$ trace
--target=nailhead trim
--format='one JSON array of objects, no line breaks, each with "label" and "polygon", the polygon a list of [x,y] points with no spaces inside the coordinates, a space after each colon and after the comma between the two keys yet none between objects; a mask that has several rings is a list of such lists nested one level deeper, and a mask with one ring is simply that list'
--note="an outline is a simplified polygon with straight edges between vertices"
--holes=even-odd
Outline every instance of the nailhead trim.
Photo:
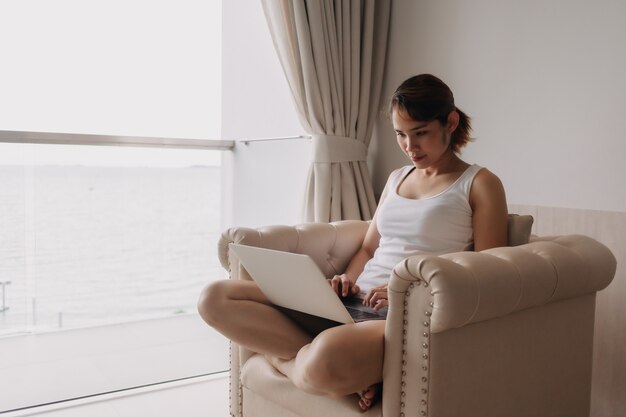
[{"label": "nailhead trim", "polygon": [[[242,388],[240,383],[237,390],[238,398],[237,397],[239,408],[238,412],[236,415],[233,409],[233,397],[232,399],[233,391],[233,383],[232,378],[233,377],[229,376],[229,415],[233,417],[242,417],[242,403],[243,399],[242,392]],[[233,372],[232,365],[233,349],[239,349],[233,347],[233,343],[231,341],[229,344],[229,364],[231,369],[231,373]],[[232,269],[233,265],[229,261],[227,268],[229,279],[233,279],[232,274]]]},{"label": "nailhead trim", "polygon": [[[421,345],[423,350],[422,359],[425,361],[421,367],[422,371],[424,372],[420,378],[422,385],[421,392],[425,397],[419,401],[420,406],[417,411],[422,416],[427,416],[427,407],[428,403],[427,398],[428,391],[429,351],[430,344],[428,342],[430,335],[429,330],[430,324],[430,320],[426,320],[421,324],[428,329],[422,333],[424,339]],[[401,381],[401,398],[405,399],[407,392],[406,393],[407,382],[405,379],[407,374],[406,370],[407,362],[407,336],[408,332],[406,328],[408,324],[408,307],[409,301],[405,299],[403,303],[404,307],[403,316],[403,337]],[[420,281],[413,282],[404,293],[407,299],[410,295],[412,290],[416,285],[420,286]],[[431,309],[424,312],[426,317],[432,317],[432,309],[434,306],[434,302],[430,300],[429,305]],[[400,404],[401,411],[399,417],[405,417],[404,409],[406,405],[403,399]],[[428,283],[424,281],[423,286],[428,288]]]},{"label": "nailhead trim", "polygon": [[[406,375],[406,372],[405,368],[407,364],[406,357],[406,351],[405,347],[407,344],[407,331],[406,327],[408,324],[407,315],[408,317],[408,300],[405,299],[403,305],[404,303],[403,317],[404,315],[403,324],[403,338],[402,342],[403,346],[402,353],[403,358],[402,362],[401,393],[401,398],[405,398],[406,394],[404,390],[406,386],[406,382],[404,379]],[[414,284],[410,284],[408,289],[405,293],[405,297],[409,298],[410,290],[414,288]],[[405,405],[404,400],[400,404],[400,409],[404,411]],[[399,416],[403,417],[406,415],[402,411]]]}]

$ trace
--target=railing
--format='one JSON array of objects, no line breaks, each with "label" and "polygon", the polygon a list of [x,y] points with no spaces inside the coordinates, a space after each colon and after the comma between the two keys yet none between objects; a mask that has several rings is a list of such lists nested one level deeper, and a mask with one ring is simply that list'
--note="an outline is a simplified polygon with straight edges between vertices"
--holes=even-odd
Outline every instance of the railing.
[{"label": "railing", "polygon": [[200,139],[149,137],[85,134],[42,132],[0,130],[0,143],[54,144],[67,145],[123,146],[167,148],[190,149],[219,150],[227,151],[235,149],[236,141],[247,145],[251,143],[290,140],[311,140],[311,135],[301,135],[274,137],[244,138],[232,140]]},{"label": "railing", "polygon": [[43,144],[76,145],[117,146],[148,147],[167,148],[190,149],[221,150],[232,150],[235,145],[235,140],[193,139],[148,137],[103,135],[85,134],[40,132],[20,131],[12,131],[0,130],[0,142],[11,143]]},{"label": "railing", "polygon": [[263,142],[275,141],[292,140],[303,139],[310,140],[312,137],[308,135],[300,135],[296,136],[273,137],[255,138],[243,138],[237,141],[249,146],[250,143]]}]

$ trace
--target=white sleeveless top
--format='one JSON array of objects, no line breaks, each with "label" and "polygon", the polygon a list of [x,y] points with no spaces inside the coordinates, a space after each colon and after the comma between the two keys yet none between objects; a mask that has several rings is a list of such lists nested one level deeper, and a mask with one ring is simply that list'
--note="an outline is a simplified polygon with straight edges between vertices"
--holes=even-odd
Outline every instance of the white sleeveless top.
[{"label": "white sleeveless top", "polygon": [[357,281],[362,296],[368,293],[370,289],[387,283],[394,266],[408,256],[420,253],[439,254],[463,251],[473,242],[472,217],[472,210],[469,203],[469,194],[474,177],[482,167],[474,164],[469,167],[456,181],[443,191],[433,196],[417,199],[409,199],[401,196],[396,192],[400,183],[415,167],[411,165],[401,168],[390,180],[386,197],[378,208],[376,216],[378,230],[381,236],[379,246],[375,252],[373,258],[368,261]]}]

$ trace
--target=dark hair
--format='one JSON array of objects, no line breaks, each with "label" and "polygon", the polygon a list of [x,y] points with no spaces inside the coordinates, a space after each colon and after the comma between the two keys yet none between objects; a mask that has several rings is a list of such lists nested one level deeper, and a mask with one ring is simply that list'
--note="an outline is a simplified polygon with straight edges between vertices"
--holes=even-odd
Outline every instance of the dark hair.
[{"label": "dark hair", "polygon": [[413,120],[427,122],[438,120],[442,125],[446,126],[449,113],[456,110],[460,117],[459,123],[451,136],[451,148],[456,153],[472,139],[469,135],[471,131],[471,118],[455,106],[453,93],[447,85],[440,79],[430,74],[420,74],[412,77],[404,81],[395,91],[390,101],[389,114],[396,110],[404,112]]}]

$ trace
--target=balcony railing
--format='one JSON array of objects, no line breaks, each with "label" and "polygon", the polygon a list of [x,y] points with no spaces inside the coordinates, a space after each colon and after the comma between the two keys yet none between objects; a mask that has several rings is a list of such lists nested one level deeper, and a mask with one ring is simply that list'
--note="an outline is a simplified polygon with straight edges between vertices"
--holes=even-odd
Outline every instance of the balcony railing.
[{"label": "balcony railing", "polygon": [[[4,250],[0,255],[0,276],[2,303],[0,307],[0,335],[27,331],[95,325],[194,312],[195,299],[203,282],[222,277],[213,250],[220,231],[220,168],[195,165],[181,168],[76,166],[72,165],[28,166],[0,166],[0,180],[3,184],[0,203],[4,216],[2,241]],[[46,145],[85,145],[151,148],[209,151],[227,151],[234,148],[236,141],[32,132],[0,131],[0,143],[44,145],[33,149],[46,154]],[[140,266],[136,258],[145,259]]]}]

